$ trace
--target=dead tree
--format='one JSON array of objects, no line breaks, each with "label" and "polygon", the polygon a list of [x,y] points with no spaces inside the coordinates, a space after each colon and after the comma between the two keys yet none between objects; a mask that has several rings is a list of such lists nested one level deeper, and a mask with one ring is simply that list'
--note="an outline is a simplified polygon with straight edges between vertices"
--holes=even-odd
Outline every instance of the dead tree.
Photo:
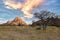
[{"label": "dead tree", "polygon": [[36,13],[34,14],[36,18],[38,18],[43,22],[41,24],[43,28],[43,30],[46,30],[48,22],[50,22],[46,19],[53,16],[54,16],[54,14],[48,11],[41,11],[40,13]]}]

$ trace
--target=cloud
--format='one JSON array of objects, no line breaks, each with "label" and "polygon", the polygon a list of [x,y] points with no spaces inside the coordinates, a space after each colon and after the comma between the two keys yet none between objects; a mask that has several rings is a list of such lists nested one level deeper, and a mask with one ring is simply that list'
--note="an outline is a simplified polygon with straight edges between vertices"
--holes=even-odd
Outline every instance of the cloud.
[{"label": "cloud", "polygon": [[10,19],[0,18],[0,24],[6,23],[9,19],[10,21],[14,19]]},{"label": "cloud", "polygon": [[[17,2],[14,0],[4,0],[3,2],[6,7],[6,8],[11,9],[21,9],[21,11],[26,15],[24,16],[30,18],[34,16],[33,13],[32,15],[30,11],[32,10],[43,2],[43,0],[27,0],[23,3],[19,2]],[[34,3],[33,4],[33,2],[34,2]]]},{"label": "cloud", "polygon": [[5,0],[3,1],[4,5],[6,5],[7,8],[18,9],[21,7],[21,3],[17,3],[11,0]]},{"label": "cloud", "polygon": [[3,18],[0,18],[0,20],[3,20]]},{"label": "cloud", "polygon": [[3,19],[5,18],[0,18],[0,24],[2,24],[6,22],[8,20]]},{"label": "cloud", "polygon": [[6,23],[8,21],[6,20],[0,20],[0,24]]},{"label": "cloud", "polygon": [[11,8],[8,6],[7,6],[4,8],[13,9]]}]

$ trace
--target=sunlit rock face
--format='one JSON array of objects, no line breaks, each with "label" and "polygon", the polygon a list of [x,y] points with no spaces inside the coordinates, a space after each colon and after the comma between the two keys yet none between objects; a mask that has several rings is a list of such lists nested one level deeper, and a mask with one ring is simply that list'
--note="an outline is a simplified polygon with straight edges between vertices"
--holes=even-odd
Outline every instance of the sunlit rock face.
[{"label": "sunlit rock face", "polygon": [[19,26],[24,26],[28,24],[26,22],[21,19],[23,18],[17,17],[12,21],[8,21],[6,24],[10,25]]}]

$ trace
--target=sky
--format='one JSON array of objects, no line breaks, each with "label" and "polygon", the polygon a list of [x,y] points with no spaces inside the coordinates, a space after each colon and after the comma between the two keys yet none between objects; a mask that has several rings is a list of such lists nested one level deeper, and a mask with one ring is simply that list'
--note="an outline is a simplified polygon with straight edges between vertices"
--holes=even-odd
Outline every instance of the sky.
[{"label": "sky", "polygon": [[[9,19],[11,21],[12,20],[16,17],[19,16],[20,17],[29,24],[33,23],[31,22],[37,19],[33,18],[31,18],[23,17],[26,15],[22,13],[24,12],[20,11],[22,10],[18,8],[19,9],[14,9],[7,7],[5,7],[7,6],[3,3],[8,0],[0,0],[0,24],[7,22]],[[45,10],[53,12],[57,14],[58,15],[60,15],[60,0],[44,0],[44,2],[38,6],[36,7],[32,10],[31,9],[31,13],[40,12],[40,10]],[[10,1],[14,1],[19,3],[23,3],[22,4],[27,0],[12,0]],[[19,5],[18,4],[18,6],[19,6]]]}]

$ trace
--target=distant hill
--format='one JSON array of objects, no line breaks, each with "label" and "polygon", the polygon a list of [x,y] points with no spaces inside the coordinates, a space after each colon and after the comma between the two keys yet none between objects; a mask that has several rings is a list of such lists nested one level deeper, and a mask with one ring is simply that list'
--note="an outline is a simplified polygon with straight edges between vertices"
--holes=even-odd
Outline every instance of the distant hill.
[{"label": "distant hill", "polygon": [[12,21],[7,21],[7,23],[1,25],[5,25],[16,26],[24,26],[28,24],[26,22],[21,19],[23,18],[17,17]]}]

